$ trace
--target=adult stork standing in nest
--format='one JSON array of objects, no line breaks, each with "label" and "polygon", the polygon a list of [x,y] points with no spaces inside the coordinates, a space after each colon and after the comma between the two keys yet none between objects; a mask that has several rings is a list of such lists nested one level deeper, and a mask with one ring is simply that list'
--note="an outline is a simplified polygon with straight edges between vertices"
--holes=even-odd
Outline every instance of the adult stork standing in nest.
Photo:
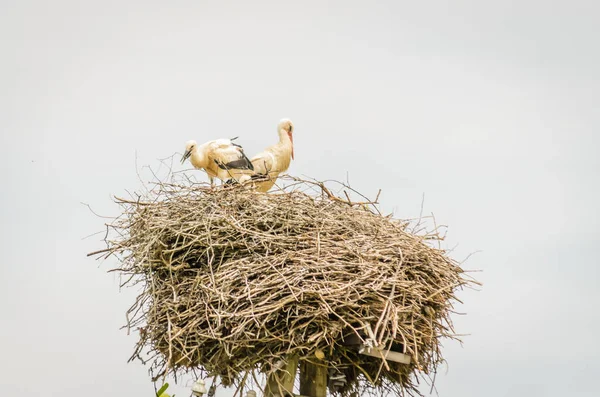
[{"label": "adult stork standing in nest", "polygon": [[256,180],[256,190],[263,192],[268,191],[275,183],[279,175],[288,169],[292,159],[294,159],[293,135],[294,127],[292,121],[288,119],[281,119],[277,127],[280,142],[268,147],[262,152],[258,154],[251,159],[254,171],[252,178]]},{"label": "adult stork standing in nest", "polygon": [[247,180],[253,172],[253,165],[246,155],[240,145],[233,143],[236,138],[230,139],[219,139],[210,141],[198,146],[197,141],[191,140],[186,143],[185,150],[181,160],[182,163],[189,158],[192,165],[197,169],[202,169],[207,172],[211,185],[214,186],[214,177],[218,178],[226,183],[237,182],[245,175]]}]

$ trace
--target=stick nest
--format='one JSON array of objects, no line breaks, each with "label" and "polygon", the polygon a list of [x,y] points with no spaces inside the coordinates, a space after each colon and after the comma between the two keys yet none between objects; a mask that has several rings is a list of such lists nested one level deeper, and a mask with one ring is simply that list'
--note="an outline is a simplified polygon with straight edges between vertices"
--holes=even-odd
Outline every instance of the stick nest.
[{"label": "stick nest", "polygon": [[[136,200],[116,199],[123,213],[108,226],[107,249],[89,255],[118,256],[125,284],[141,286],[141,292],[128,313],[128,327],[140,329],[139,338],[133,357],[149,364],[154,378],[198,369],[210,376],[219,376],[224,385],[236,384],[241,389],[249,374],[269,374],[278,369],[291,357],[316,361],[315,355],[324,357],[331,373],[345,374],[344,385],[329,389],[345,395],[353,391],[375,393],[418,394],[416,373],[432,374],[443,360],[440,347],[441,338],[456,338],[450,318],[456,290],[470,283],[458,264],[434,244],[441,239],[437,231],[425,232],[414,222],[396,220],[380,214],[374,202],[357,203],[351,200],[346,185],[343,197],[337,196],[323,183],[294,179],[291,185],[275,193],[260,193],[241,187],[211,187],[193,183],[160,183]],[[359,354],[362,345],[402,352],[412,357],[408,365]]]}]

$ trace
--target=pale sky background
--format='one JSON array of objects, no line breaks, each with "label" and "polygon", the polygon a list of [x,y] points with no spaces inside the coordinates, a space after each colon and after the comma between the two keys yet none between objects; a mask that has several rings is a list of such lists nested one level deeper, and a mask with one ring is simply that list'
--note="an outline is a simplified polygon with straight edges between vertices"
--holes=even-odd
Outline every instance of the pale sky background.
[{"label": "pale sky background", "polygon": [[[400,217],[417,217],[424,193],[426,212],[434,212],[438,222],[449,225],[447,247],[454,247],[457,260],[479,250],[465,266],[484,271],[477,276],[485,284],[482,291],[462,293],[465,304],[457,308],[469,315],[455,318],[458,333],[468,333],[463,346],[449,342],[444,351],[450,367],[437,378],[440,397],[598,396],[600,367],[598,271],[600,172],[600,3],[596,1],[321,1],[53,1],[1,0],[0,5],[0,121],[3,180],[0,211],[2,252],[0,302],[0,385],[5,396],[153,396],[153,387],[142,363],[127,363],[137,337],[119,330],[136,290],[119,291],[116,276],[105,273],[115,262],[100,264],[84,255],[103,246],[97,237],[81,239],[104,226],[81,202],[103,214],[117,215],[110,197],[139,187],[134,163],[156,166],[159,159],[181,151],[188,138],[200,141],[238,135],[250,156],[275,141],[277,120],[287,116],[295,122],[295,155],[290,174],[350,180],[354,187],[370,195],[383,188],[382,207]],[[189,396],[188,383],[171,389],[180,397]]]}]

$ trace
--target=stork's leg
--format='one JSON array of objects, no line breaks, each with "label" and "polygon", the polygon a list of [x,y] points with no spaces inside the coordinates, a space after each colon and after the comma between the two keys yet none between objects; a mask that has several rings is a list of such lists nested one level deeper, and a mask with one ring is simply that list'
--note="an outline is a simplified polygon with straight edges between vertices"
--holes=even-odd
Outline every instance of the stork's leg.
[{"label": "stork's leg", "polygon": [[215,187],[214,178],[215,177],[209,176],[209,180],[211,185],[211,187]]}]

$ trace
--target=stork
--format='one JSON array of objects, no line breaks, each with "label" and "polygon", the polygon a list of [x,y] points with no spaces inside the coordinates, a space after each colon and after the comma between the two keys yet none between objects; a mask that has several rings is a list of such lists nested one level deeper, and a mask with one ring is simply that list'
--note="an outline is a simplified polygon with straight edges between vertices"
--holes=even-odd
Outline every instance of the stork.
[{"label": "stork", "polygon": [[206,171],[209,177],[210,182],[214,187],[214,177],[218,178],[225,182],[239,181],[242,176],[252,174],[253,169],[253,165],[245,154],[242,147],[232,142],[238,137],[231,139],[219,139],[210,141],[198,146],[197,141],[191,140],[186,143],[185,150],[181,160],[182,164],[189,158],[192,165],[197,169],[202,169]]},{"label": "stork", "polygon": [[281,119],[277,127],[279,138],[279,142],[267,148],[262,152],[253,157],[251,161],[254,171],[253,179],[257,179],[262,178],[266,180],[256,182],[256,190],[263,192],[268,191],[275,183],[279,175],[288,169],[291,161],[294,157],[293,138],[293,123],[288,119]]}]

